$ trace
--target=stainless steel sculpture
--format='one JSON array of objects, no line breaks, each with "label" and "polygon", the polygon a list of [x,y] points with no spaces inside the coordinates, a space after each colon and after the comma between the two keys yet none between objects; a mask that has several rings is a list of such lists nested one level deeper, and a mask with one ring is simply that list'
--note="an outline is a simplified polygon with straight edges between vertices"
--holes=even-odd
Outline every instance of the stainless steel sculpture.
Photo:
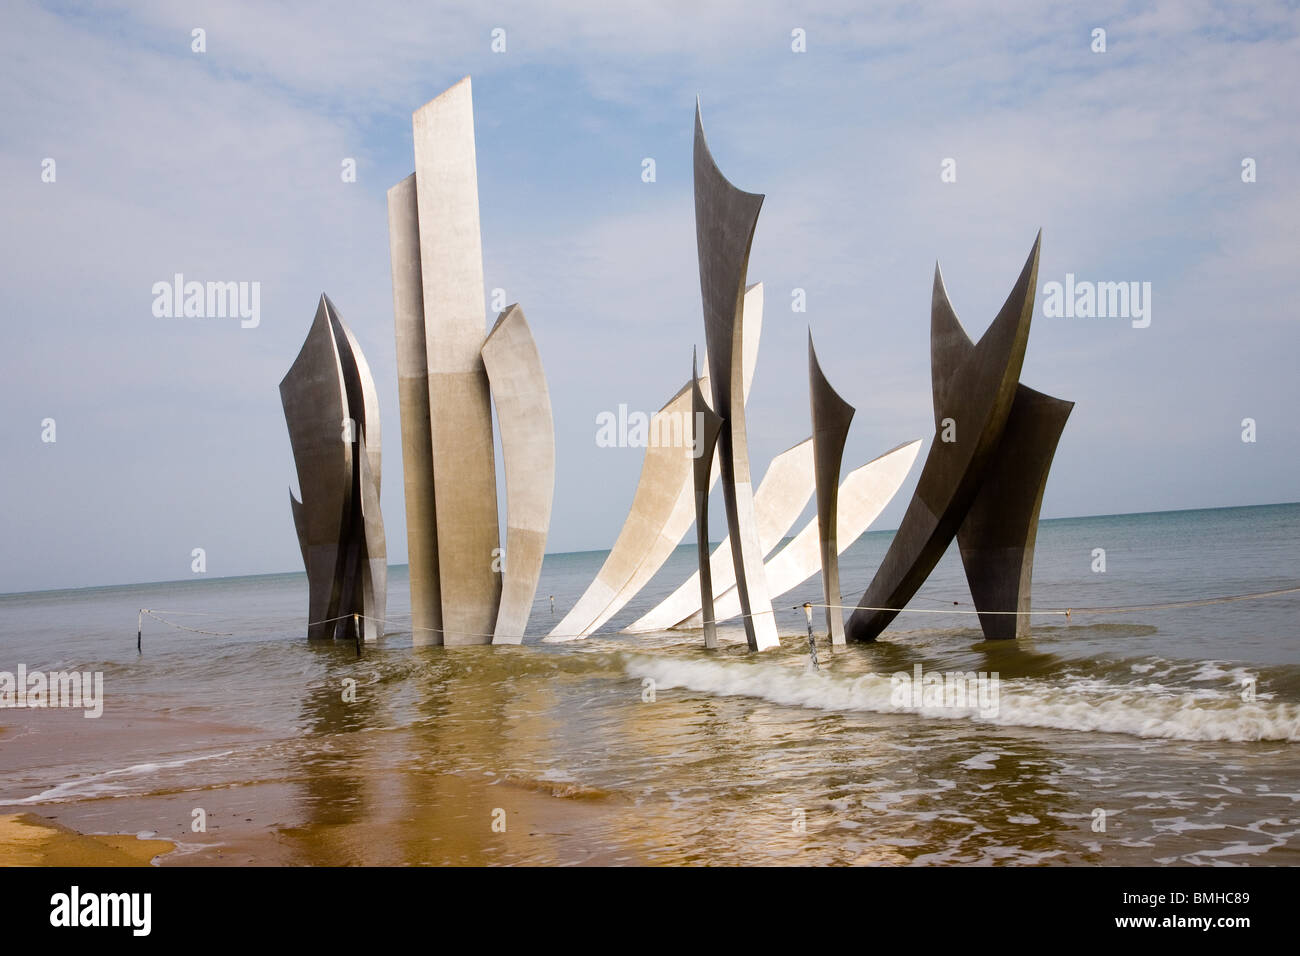
[{"label": "stainless steel sculpture", "polygon": [[[694,521],[693,460],[690,448],[664,442],[647,447],[640,476],[629,513],[611,551],[593,581],[572,608],[544,640],[558,642],[584,637],[601,626],[626,605],[649,581],[678,546]],[[763,286],[755,283],[745,291],[741,322],[746,338],[742,372],[742,391],[747,399],[754,372],[761,331],[763,304]],[[686,422],[692,411],[690,381],[651,419],[650,433],[662,435],[672,431],[672,423]],[[702,390],[707,384],[709,360],[706,353],[700,378]],[[715,462],[709,485],[717,481],[719,470]]]},{"label": "stainless steel sculpture", "polygon": [[[897,492],[916,459],[921,444],[920,440],[914,440],[889,451],[849,473],[839,488],[836,538],[838,553],[842,554],[866,531]],[[766,561],[765,570],[770,594],[776,599],[811,578],[820,568],[819,532],[818,519],[814,516],[794,538]],[[715,587],[714,611],[717,622],[726,621],[742,612],[736,590],[733,586],[722,593]],[[675,625],[679,628],[697,628],[702,626],[698,607],[690,616]]]},{"label": "stainless steel sculpture", "polygon": [[741,368],[745,351],[741,316],[750,248],[763,196],[740,191],[724,177],[709,151],[697,102],[694,143],[694,187],[697,247],[707,348],[710,359],[713,408],[723,421],[718,446],[725,508],[746,635],[751,651],[780,646],[763,568],[763,556],[757,533],[749,459]]},{"label": "stainless steel sculpture", "polygon": [[554,432],[549,393],[540,358],[522,309],[512,304],[500,316],[481,348],[499,421],[506,482],[507,530],[501,599],[492,643],[520,643],[529,618],[543,563],[551,511],[555,469]]},{"label": "stainless steel sculpture", "polygon": [[710,478],[714,464],[717,440],[722,426],[722,420],[708,404],[701,389],[697,363],[693,354],[692,373],[692,426],[694,430],[694,448],[697,452],[693,467],[697,556],[700,570],[697,575],[701,605],[702,625],[706,648],[717,648],[716,623],[713,600],[714,587],[709,554],[708,500],[711,486]]},{"label": "stainless steel sculpture", "polygon": [[1071,404],[1039,394],[1018,384],[1032,315],[1041,237],[1040,232],[1011,294],[977,345],[971,343],[955,317],[936,267],[932,306],[931,352],[936,435],[915,492],[888,553],[847,624],[847,636],[854,640],[873,641],[913,596],[959,531],[963,558],[987,638],[1026,634],[1027,617],[1000,612],[1028,610],[1037,517],[1048,468]]},{"label": "stainless steel sculpture", "polygon": [[[696,521],[700,572],[629,629],[681,625],[695,614],[706,626],[706,643],[716,643],[713,625],[733,598],[752,650],[779,646],[770,594],[806,579],[805,533],[764,563],[815,487],[818,503],[815,540],[832,640],[873,640],[914,593],[956,536],[985,630],[990,636],[1016,636],[1027,626],[1023,617],[992,612],[1028,607],[1037,520],[1050,463],[1071,405],[1019,385],[1038,265],[1038,240],[1011,296],[977,345],[964,334],[936,274],[932,319],[935,417],[941,440],[933,445],[901,527],[875,578],[845,628],[839,609],[838,556],[866,527],[897,489],[916,454],[916,443],[901,447],[837,481],[852,409],[828,386],[809,338],[813,438],[775,460],[757,493],[752,484],[745,407],[757,354],[762,306],[762,285],[746,286],[749,255],[763,196],[738,190],[722,175],[709,150],[697,101],[693,149],[696,234],[706,345],[703,367],[651,420],[651,433],[690,435],[694,442],[650,442],[629,516],[599,574],[545,640],[585,637],[615,615],[649,582]],[[412,624],[416,643],[520,643],[537,588],[549,524],[555,453],[549,396],[534,340],[519,307],[506,309],[487,338],[471,89],[468,77],[413,113],[415,173],[389,190],[388,201],[411,577]],[[313,455],[312,498],[344,508],[370,550],[383,539],[378,520],[379,447],[376,416],[373,448],[363,430],[356,455],[337,461],[305,443],[299,465]],[[292,502],[308,574],[337,564],[343,576],[327,598],[313,592],[312,609],[344,606],[334,591],[355,595],[384,570],[360,552],[330,552],[318,507]],[[335,386],[307,385],[314,415],[341,415],[373,406],[374,387],[350,333],[339,322],[330,347],[341,365]],[[501,555],[490,402],[496,396],[507,484],[507,547]],[[720,478],[729,532],[721,550],[708,555],[707,496]],[[330,349],[309,337],[311,362],[325,362]],[[808,454],[810,482],[789,466]],[[709,452],[702,463],[692,455],[692,443]],[[295,410],[309,401],[294,393]]]},{"label": "stainless steel sculpture", "polygon": [[391,264],[393,281],[396,345],[409,572],[409,582],[413,643],[418,644],[441,644],[442,618],[438,571],[438,550],[429,390],[415,175],[411,175],[388,191],[388,206]]},{"label": "stainless steel sculpture", "polygon": [[[600,570],[576,603],[544,639],[548,642],[561,642],[585,637],[621,608],[626,599],[619,596],[635,594],[639,568],[651,566],[658,567],[651,558],[652,553],[663,552],[664,559],[684,536],[693,517],[692,465],[691,448],[652,443],[646,449],[641,472],[628,516]],[[691,384],[687,384],[651,418],[651,429],[666,421],[686,422],[692,413]]]},{"label": "stainless steel sculpture", "polygon": [[[966,575],[984,634],[989,639],[1015,639],[1029,636],[1033,561],[1040,507],[1054,452],[1074,404],[1033,390],[1019,383],[1001,440],[979,491],[958,532],[957,539]],[[932,313],[932,339],[941,342],[947,368],[954,364],[947,356],[963,359],[975,347],[962,327],[946,293],[940,270],[936,266]],[[936,409],[948,384],[937,362],[931,377]]]},{"label": "stainless steel sculpture", "polygon": [[[413,638],[416,643],[455,645],[520,642],[528,620],[549,524],[554,468],[553,432],[548,391],[531,331],[517,306],[504,312],[487,338],[471,84],[467,77],[413,113],[415,173],[389,190],[388,205],[404,460]],[[508,526],[505,553],[500,547],[489,371],[496,389],[506,467]]]},{"label": "stainless steel sculpture", "polygon": [[837,504],[840,472],[844,447],[855,409],[841,398],[830,385],[819,365],[810,330],[808,341],[810,400],[817,500],[817,515],[824,600],[828,631],[833,645],[845,644],[839,572],[837,538]]},{"label": "stainless steel sculpture", "polygon": [[415,176],[430,408],[431,443],[443,644],[452,645],[491,643],[501,588],[500,572],[494,570],[500,541],[499,536],[492,422],[488,382],[480,350],[486,323],[471,85],[468,77],[413,113]]},{"label": "stainless steel sculpture", "polygon": [[372,642],[382,633],[386,606],[387,565],[385,539],[379,501],[381,480],[381,434],[377,399],[371,372],[356,341],[328,297],[322,294],[311,328],[298,355],[279,386],[303,501],[290,497],[292,515],[308,577],[309,595],[308,638],[358,638],[357,621],[364,641]]},{"label": "stainless steel sculpture", "polygon": [[[760,544],[765,556],[771,553],[787,534],[813,495],[815,480],[814,476],[812,442],[809,438],[776,456],[770,463],[754,497]],[[700,611],[700,580],[698,570],[658,605],[623,630],[629,633],[639,633],[673,628]],[[735,582],[729,535],[713,552],[709,559],[710,573],[714,596],[728,590]]]}]

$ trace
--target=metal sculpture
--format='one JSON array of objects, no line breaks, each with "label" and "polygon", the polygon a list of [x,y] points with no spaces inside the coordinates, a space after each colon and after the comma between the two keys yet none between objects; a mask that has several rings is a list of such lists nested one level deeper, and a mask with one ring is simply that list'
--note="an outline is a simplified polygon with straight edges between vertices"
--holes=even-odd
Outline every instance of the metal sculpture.
[{"label": "metal sculpture", "polygon": [[391,264],[393,280],[396,345],[410,593],[413,643],[418,644],[441,644],[442,616],[438,569],[439,565],[429,390],[415,177],[413,173],[388,191],[388,206]]},{"label": "metal sculpture", "polygon": [[[689,440],[677,443],[660,441],[647,447],[639,480],[629,514],[608,556],[589,587],[545,640],[555,643],[583,637],[602,626],[645,586],[682,541],[694,518],[693,449]],[[760,282],[747,288],[744,296],[741,322],[746,338],[742,372],[743,395],[747,398],[755,367],[763,314],[763,288]],[[650,421],[650,434],[661,435],[673,432],[673,423],[683,423],[691,413],[691,382],[687,382]],[[709,381],[709,359],[706,353],[700,378],[702,390]],[[719,471],[716,462],[710,474],[710,488],[718,479]],[[676,433],[690,435],[689,425]]]},{"label": "metal sculpture", "polygon": [[723,419],[718,444],[720,474],[736,576],[736,587],[742,607],[746,637],[752,651],[780,646],[763,568],[763,557],[756,526],[750,468],[741,369],[745,352],[742,310],[750,248],[763,196],[739,190],[724,177],[709,151],[697,102],[693,155],[697,248],[707,348],[711,362],[712,409]]},{"label": "metal sculpture", "polygon": [[513,304],[501,314],[481,349],[497,410],[505,470],[507,526],[500,608],[497,613],[493,643],[520,643],[529,618],[542,567],[550,520],[555,470],[554,430],[548,388],[538,351],[522,310]]},{"label": "metal sculpture", "polygon": [[1005,304],[978,343],[972,343],[955,317],[937,266],[932,299],[931,354],[936,435],[912,500],[887,554],[845,628],[849,640],[873,641],[914,595],[956,536],[987,638],[1013,637],[1027,633],[1029,604],[1033,550],[1041,498],[1053,453],[1072,404],[1037,393],[1019,384],[1033,309],[1041,231]]},{"label": "metal sculpture", "polygon": [[[814,487],[812,438],[803,441],[773,458],[754,496],[760,543],[764,555],[770,554],[787,534],[813,495]],[[672,628],[701,609],[699,571],[688,578],[671,594],[643,616],[622,630],[628,633],[638,633]],[[720,594],[731,587],[735,580],[729,535],[713,551],[709,559],[713,594]]]},{"label": "metal sculpture", "polygon": [[301,503],[290,494],[291,509],[308,579],[308,637],[314,639],[337,637],[372,642],[382,633],[386,606],[386,546],[379,501],[381,480],[381,432],[375,388],[369,368],[356,340],[324,293],[301,350],[279,386],[302,496]]},{"label": "metal sculpture", "polygon": [[855,409],[841,398],[830,385],[818,362],[810,330],[808,341],[810,400],[817,500],[817,515],[824,600],[828,632],[833,645],[845,644],[839,573],[837,538],[837,507],[839,479],[844,447]]},{"label": "metal sculpture", "polygon": [[[914,440],[889,451],[849,473],[838,490],[836,541],[838,554],[843,554],[866,531],[897,492],[916,459],[921,444],[920,440]],[[790,541],[767,560],[764,567],[770,593],[775,600],[814,576],[820,566],[820,537],[818,519],[814,517]],[[715,588],[714,610],[716,621],[723,622],[741,613],[737,591],[733,586],[720,594]],[[698,607],[690,616],[674,625],[679,628],[697,628],[701,626]]]},{"label": "metal sculpture", "polygon": [[706,648],[717,648],[716,622],[713,603],[713,585],[709,555],[709,534],[708,503],[717,442],[723,421],[707,403],[700,385],[698,367],[693,354],[692,373],[693,447],[698,453],[693,466],[693,488],[694,492],[697,554],[700,570],[697,577],[701,603],[702,625]]},{"label": "metal sculpture", "polygon": [[[415,172],[389,191],[388,202],[405,481],[413,640],[417,643],[456,645],[519,642],[526,627],[549,523],[554,451],[548,391],[531,333],[517,306],[505,312],[487,338],[471,84],[468,76],[412,114]],[[489,365],[493,366],[507,467],[507,548],[500,549]]]},{"label": "metal sculpture", "polygon": [[[552,641],[586,636],[619,612],[654,577],[695,520],[701,570],[628,630],[705,623],[708,644],[733,599],[754,651],[779,645],[770,597],[812,574],[803,531],[788,547],[771,554],[815,488],[818,505],[814,555],[820,565],[831,641],[873,640],[918,589],[953,539],[957,538],[986,635],[1004,637],[1026,633],[1028,605],[1036,529],[1047,472],[1071,405],[1019,385],[1038,265],[1038,239],[1007,302],[977,345],[961,330],[937,271],[931,316],[936,440],[894,542],[846,626],[840,613],[838,555],[859,536],[897,489],[916,454],[917,442],[900,447],[838,481],[852,408],[830,388],[808,338],[813,437],[774,460],[757,492],[753,489],[745,408],[757,355],[763,287],[746,285],[749,255],[763,196],[739,190],[724,177],[709,150],[697,101],[693,150],[697,250],[707,352],[691,380],[650,420],[651,431],[690,434],[691,442],[650,443],[628,519],[595,580],[545,639]],[[555,450],[548,390],[531,330],[517,305],[504,311],[487,337],[471,88],[468,77],[413,113],[415,172],[388,192],[414,641],[422,644],[520,643],[538,584],[551,512]],[[359,592],[384,573],[369,555],[383,538],[378,519],[379,451],[374,389],[355,342],[323,300],[325,340],[315,329],[298,360],[314,368],[334,356],[341,370],[333,383],[306,380],[285,402],[301,419],[373,411],[374,447],[362,430],[357,452],[332,457],[303,435],[294,438],[301,483],[312,488],[313,505],[292,503],[305,564],[315,581],[331,566],[343,569],[327,597],[312,589],[312,613],[357,604]],[[506,549],[500,549],[492,428],[493,396],[501,424],[507,498]],[[721,479],[728,531],[723,547],[708,555],[707,496]],[[336,507],[349,524],[332,529],[318,508]],[[368,551],[339,543],[356,530]],[[303,483],[308,457],[320,466]]]},{"label": "metal sculpture", "polygon": [[[1029,636],[1033,561],[1039,515],[1046,482],[1056,447],[1074,404],[1018,384],[1002,437],[983,483],[958,532],[957,539],[965,571],[984,634],[989,639],[1015,639]],[[933,337],[943,342],[944,351],[960,358],[975,349],[952,307],[936,265],[932,315]],[[935,373],[932,386],[936,409],[948,382]]]}]

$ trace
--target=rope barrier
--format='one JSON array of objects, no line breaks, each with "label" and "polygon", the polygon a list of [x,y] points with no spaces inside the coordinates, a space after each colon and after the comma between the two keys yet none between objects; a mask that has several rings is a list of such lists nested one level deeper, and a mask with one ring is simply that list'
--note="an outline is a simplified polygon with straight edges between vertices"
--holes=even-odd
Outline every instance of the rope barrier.
[{"label": "rope barrier", "polygon": [[[813,607],[846,610],[888,611],[898,613],[915,613],[981,615],[1063,616],[1068,619],[1077,614],[1125,613],[1199,607],[1222,603],[1281,596],[1300,592],[1300,586],[1187,601],[1142,605],[1053,608],[1023,611],[986,611],[944,608],[896,608],[817,604],[811,602],[790,606],[790,610],[805,610]],[[175,628],[215,636],[234,636],[234,632],[218,632],[193,627],[163,618],[160,614],[222,617],[222,612],[204,611],[159,611],[152,609],[140,609],[140,613]],[[408,627],[412,630],[443,634],[447,633],[446,629],[416,626],[411,622],[353,614],[308,623],[308,627],[353,618],[355,623],[363,620],[389,627]],[[622,632],[611,629],[558,637],[566,640],[615,635]],[[490,638],[495,635],[476,632],[453,631],[454,634]],[[776,613],[772,610],[736,616],[742,618]],[[276,625],[242,629],[248,631],[275,629]],[[296,623],[299,618],[278,618],[286,623]],[[360,631],[358,626],[358,654],[360,654]],[[138,631],[138,650],[141,642],[140,627]],[[935,602],[938,598],[918,598]]]},{"label": "rope barrier", "polygon": [[[1056,610],[1020,611],[994,611],[960,610],[925,608],[892,608],[849,605],[836,605],[814,604],[813,607],[847,610],[890,611],[901,613],[963,614],[996,614],[1019,615],[1069,615],[1071,609]],[[797,605],[790,608],[794,610],[800,610],[804,605]]]},{"label": "rope barrier", "polygon": [[[141,619],[139,623],[137,638],[137,651],[142,652],[142,619],[145,615],[172,627],[192,632],[214,636],[235,636],[234,632],[220,632],[191,627],[160,616],[159,612],[152,609],[143,609],[139,611]],[[217,612],[195,612],[163,611],[168,614],[186,614],[192,616],[225,616]],[[309,622],[308,627],[318,624],[330,623],[350,617],[365,617],[361,615],[342,615],[337,617],[317,622]],[[273,627],[247,628],[244,631],[252,631],[273,629]],[[287,622],[296,622],[298,618],[283,618]]]},{"label": "rope barrier", "polygon": [[[209,631],[190,627],[186,625],[180,624],[159,616],[148,609],[142,609],[142,614],[147,615],[156,620],[177,628],[197,633],[207,634],[215,636],[233,636],[232,632],[221,632]],[[138,636],[138,650],[139,648],[139,634]]]},{"label": "rope barrier", "polygon": [[[1300,586],[1288,588],[1186,601],[1143,605],[1079,607],[1044,609],[1025,611],[990,611],[925,608],[898,608],[813,604],[814,607],[848,610],[891,611],[899,613],[964,614],[991,615],[1056,615],[1069,617],[1073,614],[1098,614],[1175,609],[1206,606],[1216,604],[1279,596],[1300,592]],[[791,610],[798,610],[808,605],[791,606]]]},{"label": "rope barrier", "polygon": [[1278,596],[1300,592],[1300,586],[1281,589],[1236,595],[1230,595],[1198,600],[1149,605],[1101,607],[1072,608],[1075,613],[1100,614],[1147,610],[1159,610],[1202,606]]}]

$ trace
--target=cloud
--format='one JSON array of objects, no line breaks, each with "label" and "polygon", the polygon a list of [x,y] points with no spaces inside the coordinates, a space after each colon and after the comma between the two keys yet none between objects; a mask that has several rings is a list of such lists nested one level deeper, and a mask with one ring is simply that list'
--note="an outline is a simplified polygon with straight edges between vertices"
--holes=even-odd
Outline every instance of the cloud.
[{"label": "cloud", "polygon": [[[750,270],[767,288],[767,319],[749,418],[756,467],[807,434],[806,333],[811,325],[830,380],[858,410],[845,461],[855,464],[931,429],[928,342],[929,282],[937,259],[967,330],[977,337],[1002,303],[1039,226],[1045,229],[1041,281],[1064,276],[1153,282],[1153,325],[1036,319],[1024,380],[1077,402],[1048,490],[1045,515],[1295,499],[1294,331],[1297,131],[1292,116],[1300,53],[1296,11],[1283,3],[1231,9],[1212,3],[1103,3],[1082,11],[1051,3],[1002,13],[968,1],[870,8],[839,1],[796,15],[780,2],[671,3],[631,14],[603,3],[327,5],[156,3],[96,7],[11,5],[0,44],[0,86],[8,110],[0,151],[7,228],[0,232],[6,299],[3,439],[10,450],[2,491],[26,506],[0,520],[0,577],[10,589],[187,576],[191,546],[209,547],[209,567],[231,573],[295,569],[299,560],[285,495],[294,473],[276,387],[301,343],[321,291],[328,291],[357,335],[376,376],[388,447],[384,505],[391,561],[403,561],[405,542],[384,190],[412,168],[409,112],[467,73],[474,79],[486,283],[522,303],[540,343],[555,406],[559,468],[550,549],[605,548],[617,533],[640,467],[638,452],[595,447],[594,414],[621,404],[653,411],[685,380],[691,346],[702,345],[690,175],[691,117],[699,93],[711,146],[732,181],[765,194]],[[152,317],[150,286],[179,272],[192,279],[261,281],[263,325]],[[1114,484],[1096,480],[1097,461],[1140,463],[1141,477]],[[1229,440],[1246,413],[1260,419],[1261,443],[1247,452]],[[41,444],[39,421],[50,414],[60,422],[57,446]],[[490,30],[506,28],[508,53],[491,53]],[[1107,29],[1107,53],[1088,50],[1093,27]],[[1244,156],[1257,158],[1258,182],[1240,182]],[[807,30],[808,53],[790,51],[792,28]],[[57,183],[40,182],[42,158],[57,160]],[[956,158],[957,183],[939,181],[943,158]],[[190,52],[192,28],[206,29],[207,53]],[[341,182],[343,158],[357,159],[358,183]],[[805,289],[809,311],[790,312],[791,289]],[[656,159],[657,182],[640,181],[642,158]],[[878,525],[898,521],[910,483]]]}]

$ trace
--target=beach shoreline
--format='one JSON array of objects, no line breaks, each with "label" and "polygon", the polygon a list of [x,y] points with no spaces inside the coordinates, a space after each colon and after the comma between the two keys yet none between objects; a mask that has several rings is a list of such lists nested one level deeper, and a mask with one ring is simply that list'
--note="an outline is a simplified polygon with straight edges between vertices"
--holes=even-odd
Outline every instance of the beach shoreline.
[{"label": "beach shoreline", "polygon": [[155,865],[176,847],[171,841],[126,834],[97,834],[83,833],[32,813],[0,815],[0,866],[12,867],[35,866],[108,867],[123,867]]}]

